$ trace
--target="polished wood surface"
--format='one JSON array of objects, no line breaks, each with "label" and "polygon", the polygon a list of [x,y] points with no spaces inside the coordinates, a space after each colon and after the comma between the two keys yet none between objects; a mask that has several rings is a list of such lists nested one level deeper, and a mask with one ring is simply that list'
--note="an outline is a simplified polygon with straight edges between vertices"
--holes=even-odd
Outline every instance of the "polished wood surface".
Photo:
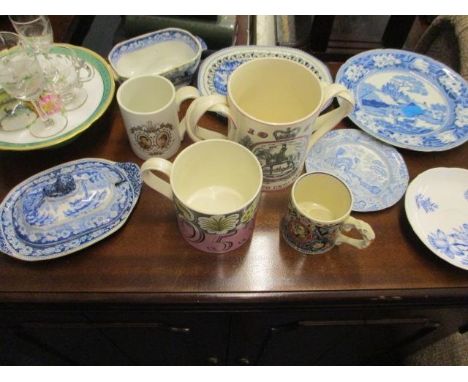
[{"label": "polished wood surface", "polygon": [[[17,260],[5,255],[0,255],[0,302],[154,302],[169,303],[238,302],[255,303],[259,302],[320,301],[328,299],[378,301],[400,301],[413,298],[419,301],[436,301],[436,298],[466,300],[468,293],[468,272],[457,268],[441,260],[422,244],[412,230],[406,218],[403,199],[392,207],[380,212],[352,214],[370,223],[376,234],[376,241],[364,251],[343,245],[321,255],[305,256],[291,249],[282,239],[278,228],[281,217],[285,212],[290,188],[279,192],[263,193],[252,240],[237,251],[220,255],[203,253],[194,249],[183,240],[178,231],[174,211],[170,201],[144,185],[139,202],[125,226],[116,233],[91,247],[71,255],[51,261],[30,263]],[[10,189],[23,180],[52,166],[79,158],[96,157],[119,161],[132,161],[142,163],[131,151],[116,101],[104,116],[88,130],[72,142],[60,148],[27,152],[0,152],[0,198],[4,197]],[[468,162],[467,144],[449,151],[436,153],[424,153],[400,150],[408,166],[411,180],[421,172],[434,167],[465,167]],[[212,115],[204,117],[201,125],[219,127],[224,123]],[[340,65],[331,62],[330,67],[334,74]],[[352,127],[352,123],[346,120],[339,127]],[[181,115],[185,113],[188,103],[184,103]],[[187,136],[183,144],[190,143]]]}]

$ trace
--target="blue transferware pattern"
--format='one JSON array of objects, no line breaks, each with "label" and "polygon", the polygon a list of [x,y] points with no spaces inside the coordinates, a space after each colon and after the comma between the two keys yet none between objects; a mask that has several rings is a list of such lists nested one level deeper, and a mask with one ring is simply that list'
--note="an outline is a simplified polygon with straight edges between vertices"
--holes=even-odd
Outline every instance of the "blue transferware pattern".
[{"label": "blue transferware pattern", "polygon": [[[168,28],[142,35],[120,43],[115,46],[111,51],[108,56],[109,61],[116,71],[116,64],[123,55],[160,43],[170,41],[181,41],[190,47],[196,55],[192,60],[180,66],[171,69],[162,73],[157,73],[172,81],[176,85],[189,84],[194,73],[199,65],[201,57],[201,52],[206,49],[206,44],[201,38],[197,37],[182,29],[176,28]],[[120,78],[123,80],[126,78]]]},{"label": "blue transferware pattern", "polygon": [[438,229],[428,235],[428,239],[432,246],[449,258],[452,259],[460,258],[461,264],[468,266],[468,222],[461,226],[452,229],[451,231],[445,232],[440,229]]},{"label": "blue transferware pattern", "polygon": [[328,172],[343,180],[352,190],[354,202],[352,210],[362,212],[378,211],[394,205],[403,195],[408,185],[409,175],[405,162],[396,149],[378,141],[359,130],[353,129],[340,129],[330,131],[313,146],[306,160],[306,172],[323,171]]},{"label": "blue transferware pattern", "polygon": [[380,49],[365,52],[350,58],[337,73],[336,82],[344,85],[354,93],[356,104],[354,111],[349,116],[352,121],[369,134],[392,145],[416,151],[444,151],[460,145],[468,140],[468,87],[463,78],[446,66],[425,56],[402,50]]},{"label": "blue transferware pattern", "polygon": [[54,167],[38,174],[16,186],[7,196],[0,206],[0,250],[13,257],[29,261],[45,260],[60,257],[75,252],[92,244],[115,232],[124,224],[137,202],[142,184],[138,166],[133,163],[117,163],[102,159],[82,159]]},{"label": "blue transferware pattern", "polygon": [[333,82],[331,75],[327,67],[320,61],[314,57],[302,51],[293,48],[279,47],[255,46],[235,46],[222,49],[205,59],[201,65],[199,71],[197,84],[202,95],[210,95],[215,94],[226,95],[228,79],[230,75],[237,67],[246,62],[257,58],[274,57],[287,59],[298,63],[313,71],[320,80],[329,84]]},{"label": "blue transferware pattern", "polygon": [[415,201],[418,208],[418,209],[422,209],[427,213],[433,212],[437,210],[438,206],[437,204],[432,201],[429,197],[425,197],[423,194],[419,193],[415,196]]},{"label": "blue transferware pattern", "polygon": [[468,181],[468,170],[455,168],[434,168],[426,171],[415,178],[408,188],[405,199],[405,208],[408,219],[416,234],[431,251],[444,260],[460,268],[468,270],[468,205],[466,201]]}]

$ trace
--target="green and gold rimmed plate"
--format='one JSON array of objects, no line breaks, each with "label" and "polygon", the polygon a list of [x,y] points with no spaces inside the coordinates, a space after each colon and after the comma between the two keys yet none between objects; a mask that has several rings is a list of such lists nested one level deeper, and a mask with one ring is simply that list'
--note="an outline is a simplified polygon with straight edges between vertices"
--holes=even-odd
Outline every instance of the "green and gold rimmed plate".
[{"label": "green and gold rimmed plate", "polygon": [[[88,95],[85,103],[76,110],[66,112],[68,123],[66,128],[57,135],[46,138],[37,138],[30,134],[27,128],[11,131],[0,130],[0,150],[23,151],[48,148],[59,145],[76,137],[90,127],[108,108],[113,98],[115,90],[114,78],[111,69],[104,59],[94,52],[82,47],[66,44],[54,44],[51,49],[51,54],[66,53],[67,48],[73,49],[78,57],[94,70],[94,76],[88,81],[82,83]],[[11,120],[9,124],[22,123],[27,125],[33,114],[28,104],[10,98],[0,87],[0,119],[14,115],[17,120]],[[16,107],[17,114],[11,114],[11,110]]]}]

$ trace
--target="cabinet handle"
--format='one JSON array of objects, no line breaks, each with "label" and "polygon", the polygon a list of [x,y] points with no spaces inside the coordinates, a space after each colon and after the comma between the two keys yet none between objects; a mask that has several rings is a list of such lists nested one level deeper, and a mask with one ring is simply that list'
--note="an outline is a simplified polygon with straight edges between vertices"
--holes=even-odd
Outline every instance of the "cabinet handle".
[{"label": "cabinet handle", "polygon": [[440,326],[440,323],[432,321],[427,318],[409,318],[407,319],[381,319],[359,320],[330,320],[318,321],[308,320],[289,323],[270,328],[271,332],[279,332],[297,329],[297,328],[302,327],[338,326],[365,326],[388,325],[421,325],[429,327],[436,327]]},{"label": "cabinet handle", "polygon": [[23,329],[53,329],[57,328],[66,329],[98,329],[121,328],[156,328],[168,331],[175,333],[188,334],[192,331],[190,327],[180,327],[158,322],[153,323],[139,322],[58,322],[54,323],[40,322],[22,322],[24,323],[0,325],[0,327]]},{"label": "cabinet handle", "polygon": [[219,360],[218,357],[214,356],[212,356],[207,359],[209,365],[217,365],[219,364]]},{"label": "cabinet handle", "polygon": [[251,364],[250,360],[246,357],[242,357],[238,359],[238,364],[240,365],[247,366]]}]

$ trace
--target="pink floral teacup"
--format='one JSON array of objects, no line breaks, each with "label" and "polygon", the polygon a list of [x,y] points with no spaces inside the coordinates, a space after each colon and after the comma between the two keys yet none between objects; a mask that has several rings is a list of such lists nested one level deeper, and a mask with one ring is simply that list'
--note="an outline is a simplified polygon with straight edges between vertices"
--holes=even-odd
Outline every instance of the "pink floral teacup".
[{"label": "pink floral teacup", "polygon": [[[257,208],[261,193],[262,183],[262,171],[260,163],[253,153],[241,145],[231,141],[214,139],[196,143],[184,149],[177,157],[173,163],[161,158],[150,158],[141,166],[142,178],[146,184],[174,202],[179,229],[185,240],[192,246],[205,252],[222,253],[236,249],[249,240],[253,232]],[[151,172],[158,171],[167,175],[170,180],[169,184]]]}]

